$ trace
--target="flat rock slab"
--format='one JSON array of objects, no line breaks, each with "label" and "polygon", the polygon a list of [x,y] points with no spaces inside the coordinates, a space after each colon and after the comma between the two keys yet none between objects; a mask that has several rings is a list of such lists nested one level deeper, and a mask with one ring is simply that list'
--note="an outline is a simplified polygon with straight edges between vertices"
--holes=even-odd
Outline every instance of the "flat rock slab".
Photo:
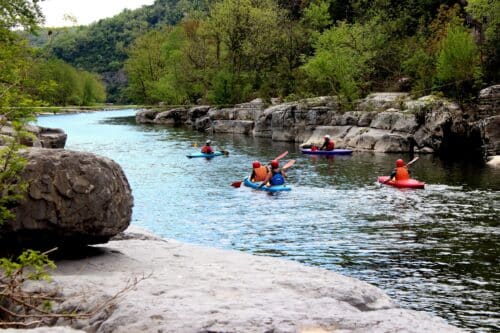
[{"label": "flat rock slab", "polygon": [[87,259],[59,262],[54,277],[55,283],[63,288],[65,295],[80,294],[82,290],[87,290],[89,294],[85,302],[78,301],[80,307],[85,308],[88,304],[112,295],[124,288],[132,278],[148,276],[121,297],[112,312],[87,321],[78,321],[70,326],[88,331],[107,332],[423,332],[462,332],[441,319],[426,313],[401,309],[379,289],[369,284],[322,269],[309,267],[293,262],[275,258],[255,256],[241,252],[189,245],[175,241],[160,239],[133,229],[131,233],[107,244],[102,254]]}]

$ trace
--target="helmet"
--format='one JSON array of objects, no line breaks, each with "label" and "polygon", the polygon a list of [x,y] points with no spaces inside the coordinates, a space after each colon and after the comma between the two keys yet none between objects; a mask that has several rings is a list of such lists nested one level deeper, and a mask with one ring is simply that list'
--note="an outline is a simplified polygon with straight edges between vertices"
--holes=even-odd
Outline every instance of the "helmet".
[{"label": "helmet", "polygon": [[405,164],[403,160],[402,159],[398,159],[396,162],[396,167],[403,167]]},{"label": "helmet", "polygon": [[279,167],[279,163],[278,160],[272,160],[271,163],[271,167],[273,168],[277,168]]},{"label": "helmet", "polygon": [[206,144],[211,144],[211,140],[209,138],[207,141],[206,139]]},{"label": "helmet", "polygon": [[325,135],[324,138],[326,139],[330,139],[330,135]]},{"label": "helmet", "polygon": [[255,168],[259,168],[261,165],[259,161],[254,161],[252,165],[254,169]]}]

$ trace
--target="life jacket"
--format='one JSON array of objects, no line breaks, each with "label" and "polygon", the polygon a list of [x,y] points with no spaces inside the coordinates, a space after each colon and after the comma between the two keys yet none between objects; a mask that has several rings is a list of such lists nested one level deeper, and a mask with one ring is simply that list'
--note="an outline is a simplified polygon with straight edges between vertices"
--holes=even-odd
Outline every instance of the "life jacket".
[{"label": "life jacket", "polygon": [[329,151],[335,150],[334,149],[334,144],[333,140],[329,140],[329,142],[327,144],[326,150]]},{"label": "life jacket", "polygon": [[410,179],[409,173],[407,167],[405,166],[401,167],[396,167],[396,175],[395,177],[396,181],[401,180],[405,180]]},{"label": "life jacket", "polygon": [[268,170],[266,166],[261,166],[258,168],[254,168],[254,173],[255,175],[253,179],[254,182],[260,182],[265,180],[267,176],[268,172]]},{"label": "life jacket", "polygon": [[206,145],[202,147],[201,152],[201,153],[210,154],[214,152],[212,147],[210,146],[206,146]]},{"label": "life jacket", "polygon": [[271,186],[279,185],[283,185],[285,182],[285,180],[281,172],[282,171],[279,171],[275,173],[273,171],[273,175],[270,181]]}]

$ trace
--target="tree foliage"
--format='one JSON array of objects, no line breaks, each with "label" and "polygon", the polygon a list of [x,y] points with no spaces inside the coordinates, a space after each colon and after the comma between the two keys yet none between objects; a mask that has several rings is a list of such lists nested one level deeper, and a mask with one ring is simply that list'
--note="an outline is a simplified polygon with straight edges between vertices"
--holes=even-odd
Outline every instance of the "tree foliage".
[{"label": "tree foliage", "polygon": [[[473,68],[476,73],[482,72],[483,85],[498,82],[500,37],[498,18],[498,3],[485,0],[462,1],[416,0],[296,0],[292,1],[272,0],[156,0],[153,5],[134,10],[126,10],[114,17],[99,21],[89,26],[55,29],[49,53],[81,69],[99,73],[106,83],[109,101],[129,101],[149,103],[164,102],[175,104],[203,102],[234,103],[256,97],[287,96],[305,96],[338,92],[348,99],[354,99],[371,90],[397,89],[396,81],[408,77],[413,92],[420,95],[443,89],[445,93],[453,93],[442,86],[451,83],[443,79],[444,61],[438,65],[438,59],[444,59],[443,40],[448,38],[448,25],[454,20],[463,28],[462,37],[471,34],[480,54],[480,65]],[[475,94],[479,81],[475,79],[476,84],[461,86],[468,94]],[[148,57],[155,58],[156,64],[144,62]],[[123,70],[127,73],[128,81],[123,78]],[[42,45],[34,38],[30,39],[37,45]]]}]

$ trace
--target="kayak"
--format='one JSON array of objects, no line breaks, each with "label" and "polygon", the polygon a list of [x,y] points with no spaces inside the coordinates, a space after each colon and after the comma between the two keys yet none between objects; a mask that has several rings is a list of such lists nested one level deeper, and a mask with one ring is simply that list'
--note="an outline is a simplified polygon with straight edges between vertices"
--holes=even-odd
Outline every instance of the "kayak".
[{"label": "kayak", "polygon": [[292,187],[285,185],[279,185],[268,187],[269,186],[264,186],[260,188],[257,187],[260,185],[260,181],[259,183],[255,183],[251,181],[250,181],[247,176],[244,180],[244,185],[248,187],[250,187],[254,189],[261,190],[273,193],[283,191],[290,191]]},{"label": "kayak", "polygon": [[208,158],[213,158],[213,157],[225,155],[224,153],[220,151],[217,151],[212,154],[208,154],[199,152],[196,153],[192,153],[188,155],[185,155],[189,158],[197,158],[201,157]]},{"label": "kayak", "polygon": [[353,151],[348,149],[336,149],[329,151],[323,150],[319,150],[313,151],[310,149],[301,149],[301,152],[304,154],[315,155],[323,155],[327,156],[332,155],[351,155]]},{"label": "kayak", "polygon": [[[425,183],[417,181],[418,180],[412,179],[407,179],[409,180],[390,181],[384,184],[399,188],[409,188],[420,189],[424,189]],[[378,182],[383,183],[389,179],[389,176],[379,176],[378,178]]]}]

